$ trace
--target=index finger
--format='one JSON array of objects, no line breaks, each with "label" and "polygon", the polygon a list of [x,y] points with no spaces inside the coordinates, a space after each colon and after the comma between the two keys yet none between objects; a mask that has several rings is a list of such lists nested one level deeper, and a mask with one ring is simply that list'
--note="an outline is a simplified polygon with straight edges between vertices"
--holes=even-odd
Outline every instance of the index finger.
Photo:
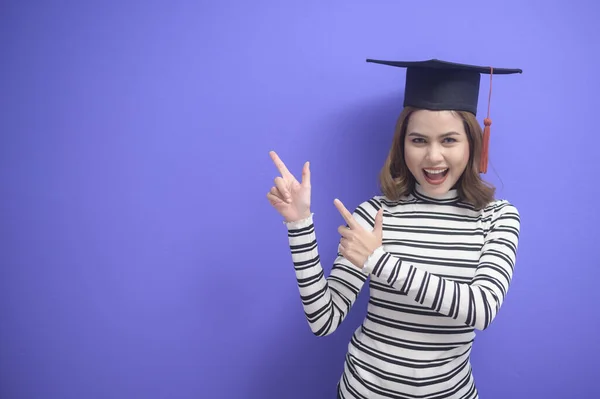
[{"label": "index finger", "polygon": [[334,204],[350,228],[357,228],[358,226],[357,222],[356,221],[352,215],[346,208],[343,204],[339,199],[335,199]]},{"label": "index finger", "polygon": [[275,152],[276,151],[270,151],[270,155],[275,165],[278,169],[280,172],[282,176],[290,176],[291,174],[283,162]]}]

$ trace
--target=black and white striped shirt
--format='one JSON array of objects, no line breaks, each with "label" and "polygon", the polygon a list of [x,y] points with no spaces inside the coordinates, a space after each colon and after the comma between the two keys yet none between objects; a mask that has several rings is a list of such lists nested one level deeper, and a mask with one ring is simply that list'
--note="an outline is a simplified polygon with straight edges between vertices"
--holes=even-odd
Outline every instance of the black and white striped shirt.
[{"label": "black and white striped shirt", "polygon": [[460,201],[456,189],[436,198],[427,197],[418,184],[413,194],[394,202],[378,195],[360,204],[352,215],[365,229],[372,230],[377,211],[383,207],[383,246],[371,256],[363,269],[356,267],[338,253],[329,276],[325,277],[320,260],[312,215],[307,219],[286,224],[297,281],[307,320],[313,333],[319,336],[331,334],[341,324],[368,278],[370,294],[366,318],[354,334],[349,345],[343,374],[338,385],[338,398],[478,398],[469,358],[475,331],[486,329],[496,316],[509,288],[515,263],[520,227],[519,214],[515,206],[504,200],[496,200],[480,211]]}]

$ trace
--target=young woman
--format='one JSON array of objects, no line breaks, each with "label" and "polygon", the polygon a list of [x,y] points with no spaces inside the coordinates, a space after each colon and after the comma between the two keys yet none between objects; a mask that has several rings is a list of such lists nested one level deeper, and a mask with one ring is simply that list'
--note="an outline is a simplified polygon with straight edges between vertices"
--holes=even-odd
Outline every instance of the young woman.
[{"label": "young woman", "polygon": [[275,152],[270,154],[280,173],[267,196],[271,204],[281,215],[287,228],[293,264],[307,320],[314,335],[323,336],[333,333],[345,318],[368,278],[370,297],[366,318],[354,334],[349,344],[343,374],[338,384],[338,398],[479,398],[470,363],[470,354],[476,330],[484,330],[492,323],[505,299],[514,271],[520,227],[519,212],[509,201],[494,199],[494,189],[482,180],[479,173],[485,169],[489,118],[484,133],[476,119],[480,73],[515,73],[521,70],[493,69],[436,61],[412,62],[369,61],[407,68],[404,108],[399,118],[390,151],[380,176],[382,195],[368,199],[350,213],[338,199],[333,202],[347,224],[339,227],[341,239],[331,273],[325,278],[320,260],[313,218],[310,208],[311,192],[309,163],[304,164],[301,181],[296,180]]}]

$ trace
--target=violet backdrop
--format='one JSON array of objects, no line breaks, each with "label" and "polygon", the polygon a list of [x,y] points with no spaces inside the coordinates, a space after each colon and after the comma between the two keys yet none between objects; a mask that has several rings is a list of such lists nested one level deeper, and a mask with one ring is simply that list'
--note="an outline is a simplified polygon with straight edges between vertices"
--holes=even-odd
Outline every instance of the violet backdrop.
[{"label": "violet backdrop", "polygon": [[[366,58],[415,60],[437,58],[451,61],[524,69],[523,75],[500,76],[493,79],[490,181],[498,187],[498,196],[514,202],[522,216],[522,232],[515,278],[503,308],[489,330],[478,334],[473,352],[474,373],[482,398],[599,398],[600,317],[599,186],[594,174],[600,145],[596,120],[600,79],[596,71],[600,29],[595,24],[600,7],[591,1],[547,2],[331,1],[15,1],[0,6],[0,175],[1,179],[0,324],[0,399],[333,398],[349,339],[365,314],[366,290],[341,328],[332,337],[313,337],[305,320],[295,282],[284,225],[265,197],[277,172],[267,153],[274,148],[298,176],[304,160],[311,161],[314,210],[321,254],[327,274],[335,255],[341,218],[332,203],[337,196],[351,209],[377,192],[377,175],[391,143],[394,124],[402,104],[404,70],[365,63]],[[486,115],[488,79],[482,78],[479,121]]]}]

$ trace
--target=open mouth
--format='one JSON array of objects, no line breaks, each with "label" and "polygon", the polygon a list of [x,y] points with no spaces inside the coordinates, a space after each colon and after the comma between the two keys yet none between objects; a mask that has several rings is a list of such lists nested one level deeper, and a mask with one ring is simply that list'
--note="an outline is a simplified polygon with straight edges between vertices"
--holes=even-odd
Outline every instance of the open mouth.
[{"label": "open mouth", "polygon": [[440,184],[444,182],[448,174],[449,168],[443,168],[441,169],[423,169],[424,175],[426,180],[431,184]]}]

